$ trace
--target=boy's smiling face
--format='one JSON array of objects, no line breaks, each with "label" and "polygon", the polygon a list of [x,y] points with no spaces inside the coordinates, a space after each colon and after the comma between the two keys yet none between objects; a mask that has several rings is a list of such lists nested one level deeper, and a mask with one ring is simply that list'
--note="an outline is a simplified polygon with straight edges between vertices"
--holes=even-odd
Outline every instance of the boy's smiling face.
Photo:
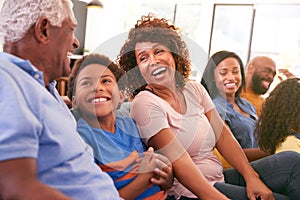
[{"label": "boy's smiling face", "polygon": [[93,120],[100,120],[103,118],[114,119],[116,111],[120,101],[120,92],[118,88],[117,81],[113,73],[106,66],[98,64],[90,64],[80,71],[77,77],[76,86],[76,94],[73,98],[73,105],[74,109],[80,110],[82,116],[86,121]]}]

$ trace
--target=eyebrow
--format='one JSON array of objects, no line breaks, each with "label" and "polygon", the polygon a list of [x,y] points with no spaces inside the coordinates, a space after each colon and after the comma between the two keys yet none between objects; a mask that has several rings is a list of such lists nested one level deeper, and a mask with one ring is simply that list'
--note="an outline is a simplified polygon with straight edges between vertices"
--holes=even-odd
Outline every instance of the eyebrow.
[{"label": "eyebrow", "polygon": [[77,80],[78,84],[79,83],[84,80],[89,80],[93,78],[86,76],[82,78]]},{"label": "eyebrow", "polygon": [[[223,70],[227,70],[228,71],[229,70],[228,67],[221,67],[217,70],[219,71]],[[238,66],[234,66],[232,69],[232,70],[239,69],[239,70],[242,69]]]},{"label": "eyebrow", "polygon": [[105,78],[109,77],[115,79],[117,78],[113,75],[114,76],[107,74],[107,75],[103,75],[99,78]]},{"label": "eyebrow", "polygon": [[[157,47],[157,46],[161,46],[161,44],[157,43],[158,44],[155,44],[151,47],[146,49],[153,49]],[[136,55],[139,56],[141,55],[139,54],[142,54],[146,51],[144,50],[140,52]]]}]

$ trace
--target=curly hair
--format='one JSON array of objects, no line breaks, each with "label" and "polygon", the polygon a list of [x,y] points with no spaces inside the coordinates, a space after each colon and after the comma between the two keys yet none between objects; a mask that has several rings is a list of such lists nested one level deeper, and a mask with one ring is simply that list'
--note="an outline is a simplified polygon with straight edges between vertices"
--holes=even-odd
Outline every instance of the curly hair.
[{"label": "curly hair", "polygon": [[214,77],[214,71],[219,63],[228,58],[233,58],[237,60],[240,66],[240,68],[242,79],[242,83],[240,87],[235,94],[236,97],[240,97],[239,96],[243,88],[245,88],[245,76],[244,67],[243,63],[241,59],[236,53],[228,51],[223,50],[215,53],[211,56],[206,66],[201,82],[202,84],[206,89],[210,95],[212,99],[219,95],[219,91],[217,88]]},{"label": "curly hair", "polygon": [[287,79],[278,84],[275,88],[266,99],[262,107],[262,112],[257,124],[255,131],[260,148],[273,154],[283,141],[291,134],[300,130],[300,78],[290,78],[292,79]]},{"label": "curly hair", "polygon": [[158,18],[154,17],[150,12],[147,16],[142,16],[140,20],[137,21],[134,28],[131,29],[128,35],[128,37],[121,49],[117,59],[119,66],[126,72],[127,84],[126,91],[130,97],[134,97],[139,91],[143,90],[146,85],[146,83],[139,70],[137,64],[135,54],[135,45],[140,42],[149,42],[158,43],[163,45],[169,48],[174,58],[176,65],[176,83],[179,87],[183,87],[188,79],[191,69],[191,65],[190,58],[186,43],[182,40],[179,28],[176,27],[164,18]]},{"label": "curly hair", "polygon": [[69,16],[73,21],[77,23],[73,13],[72,8],[73,4],[71,0],[13,0],[5,0],[2,6],[0,16],[0,43],[7,42],[15,42],[19,40],[24,37],[27,32],[37,21],[40,17],[45,16],[49,21],[52,26],[60,27],[63,21]]},{"label": "curly hair", "polygon": [[111,60],[107,57],[103,55],[94,53],[96,54],[89,54],[88,56],[84,56],[76,61],[69,76],[68,82],[68,86],[67,95],[71,100],[76,93],[76,87],[77,77],[81,70],[82,70],[87,66],[91,64],[99,64],[107,67],[114,75],[118,83],[118,85],[120,89],[124,89],[124,83],[122,77],[124,75],[124,71],[120,68]]}]

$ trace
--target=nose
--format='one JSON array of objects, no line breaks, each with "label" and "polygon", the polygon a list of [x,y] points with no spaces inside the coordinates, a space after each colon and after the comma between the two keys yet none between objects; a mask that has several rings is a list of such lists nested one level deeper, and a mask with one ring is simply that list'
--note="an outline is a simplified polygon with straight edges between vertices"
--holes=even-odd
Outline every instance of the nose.
[{"label": "nose", "polygon": [[76,37],[74,37],[73,44],[72,44],[74,49],[77,49],[80,45],[80,43]]},{"label": "nose", "polygon": [[227,79],[231,80],[235,80],[236,79],[234,74],[230,72],[227,74]]},{"label": "nose", "polygon": [[103,91],[104,89],[104,88],[100,81],[98,82],[94,85],[93,93],[94,92]]},{"label": "nose", "polygon": [[274,77],[273,74],[267,74],[267,79],[268,77],[269,81],[273,81]]},{"label": "nose", "polygon": [[274,71],[276,70],[272,71],[266,75],[269,77],[269,79],[273,80],[276,75],[276,71]]},{"label": "nose", "polygon": [[149,58],[150,60],[150,66],[154,66],[158,64],[159,62],[159,61],[155,55],[151,54]]}]

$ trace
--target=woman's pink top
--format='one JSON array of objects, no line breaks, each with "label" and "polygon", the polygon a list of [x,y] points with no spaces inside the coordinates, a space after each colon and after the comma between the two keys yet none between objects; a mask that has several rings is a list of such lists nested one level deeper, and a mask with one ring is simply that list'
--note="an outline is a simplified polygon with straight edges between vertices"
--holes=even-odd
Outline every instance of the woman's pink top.
[{"label": "woman's pink top", "polygon": [[[132,103],[131,115],[136,122],[143,140],[147,145],[149,139],[163,129],[170,128],[188,152],[194,162],[198,167],[206,178],[211,184],[224,181],[223,173],[223,168],[220,162],[213,152],[213,149],[220,133],[214,133],[206,116],[205,113],[215,108],[211,99],[203,86],[195,82],[188,82],[183,89],[183,93],[187,104],[187,109],[185,114],[180,114],[173,109],[166,101],[149,91],[142,91],[135,97]],[[192,197],[196,197],[176,180],[175,180],[174,185],[168,192],[169,195]]]}]

